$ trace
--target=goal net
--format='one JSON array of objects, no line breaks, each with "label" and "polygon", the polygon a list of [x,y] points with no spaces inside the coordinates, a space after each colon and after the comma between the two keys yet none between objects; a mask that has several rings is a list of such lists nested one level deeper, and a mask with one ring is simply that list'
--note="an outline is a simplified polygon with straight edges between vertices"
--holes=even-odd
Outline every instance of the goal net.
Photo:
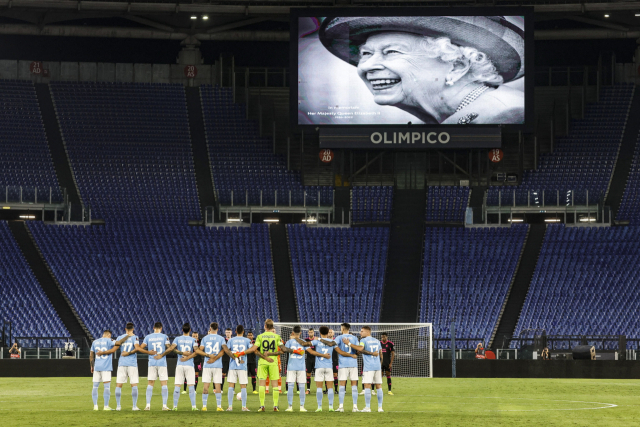
[{"label": "goal net", "polygon": [[[386,333],[389,339],[394,345],[395,355],[392,368],[392,377],[418,377],[433,378],[432,343],[432,324],[426,323],[403,324],[399,323],[351,323],[351,334],[359,338],[362,325],[371,327],[373,337],[379,340],[382,333]],[[334,331],[334,338],[341,334],[340,323],[275,323],[276,330],[285,343],[289,340],[293,327],[297,325],[302,329],[301,338],[306,339],[309,335],[309,329],[314,328],[315,339],[320,339],[319,326],[326,326]],[[281,356],[281,364],[282,374],[286,374],[287,354]],[[358,359],[359,372],[362,372],[362,358],[361,355]],[[306,353],[306,357],[314,357]]]}]

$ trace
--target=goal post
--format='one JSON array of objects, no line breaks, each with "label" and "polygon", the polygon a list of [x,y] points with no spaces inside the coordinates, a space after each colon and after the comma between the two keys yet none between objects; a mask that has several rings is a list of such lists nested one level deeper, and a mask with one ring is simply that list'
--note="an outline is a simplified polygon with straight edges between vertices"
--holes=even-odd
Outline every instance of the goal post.
[{"label": "goal post", "polygon": [[[389,340],[394,343],[395,356],[392,369],[392,377],[406,377],[433,378],[433,332],[431,323],[350,323],[351,327],[350,333],[359,338],[361,327],[369,326],[372,332],[371,336],[379,340],[382,333],[387,333]],[[301,339],[307,339],[310,327],[314,329],[316,339],[320,338],[319,329],[322,325],[334,330],[335,336],[341,335],[340,323],[291,323],[279,322],[274,324],[276,331],[281,337],[285,343],[290,339],[290,335],[294,326],[301,326]],[[281,364],[282,374],[286,373],[287,355],[281,355]],[[362,357],[358,357],[359,372],[362,372]],[[314,357],[307,354],[306,357]]]}]

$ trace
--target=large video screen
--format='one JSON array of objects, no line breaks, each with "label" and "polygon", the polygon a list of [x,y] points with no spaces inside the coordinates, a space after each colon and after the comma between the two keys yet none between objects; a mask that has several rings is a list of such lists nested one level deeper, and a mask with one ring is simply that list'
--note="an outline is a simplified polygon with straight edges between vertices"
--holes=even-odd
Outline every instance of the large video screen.
[{"label": "large video screen", "polygon": [[[495,9],[465,9],[467,14],[459,15],[461,9],[420,8],[371,8],[367,9],[292,9],[292,72],[296,74],[297,92],[292,84],[292,101],[297,107],[293,123],[299,125],[364,125],[368,126],[391,125],[513,125],[524,127],[533,109],[533,77],[525,78],[533,58],[531,28],[533,23],[531,10],[526,8]],[[497,11],[509,11],[508,16],[494,16]]]}]

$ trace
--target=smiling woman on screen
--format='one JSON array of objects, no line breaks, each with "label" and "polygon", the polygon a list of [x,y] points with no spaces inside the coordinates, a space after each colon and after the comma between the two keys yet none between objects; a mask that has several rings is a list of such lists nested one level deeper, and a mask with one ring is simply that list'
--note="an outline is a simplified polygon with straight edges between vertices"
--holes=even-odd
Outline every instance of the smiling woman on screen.
[{"label": "smiling woman on screen", "polygon": [[427,124],[524,124],[524,92],[504,85],[522,77],[524,73],[524,32],[514,21],[501,17],[434,16],[430,17],[341,17],[325,19],[320,29],[320,40],[331,53],[357,67],[357,72],[377,104],[394,106],[411,114]]}]

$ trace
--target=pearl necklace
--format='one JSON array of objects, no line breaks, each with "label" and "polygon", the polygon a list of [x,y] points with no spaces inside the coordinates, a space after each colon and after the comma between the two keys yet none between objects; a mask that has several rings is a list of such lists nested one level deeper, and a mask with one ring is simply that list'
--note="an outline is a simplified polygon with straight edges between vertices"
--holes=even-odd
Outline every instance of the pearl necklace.
[{"label": "pearl necklace", "polygon": [[479,87],[470,92],[462,101],[455,111],[456,112],[458,112],[473,102],[483,93],[490,88],[488,87],[490,86],[483,85]]}]

